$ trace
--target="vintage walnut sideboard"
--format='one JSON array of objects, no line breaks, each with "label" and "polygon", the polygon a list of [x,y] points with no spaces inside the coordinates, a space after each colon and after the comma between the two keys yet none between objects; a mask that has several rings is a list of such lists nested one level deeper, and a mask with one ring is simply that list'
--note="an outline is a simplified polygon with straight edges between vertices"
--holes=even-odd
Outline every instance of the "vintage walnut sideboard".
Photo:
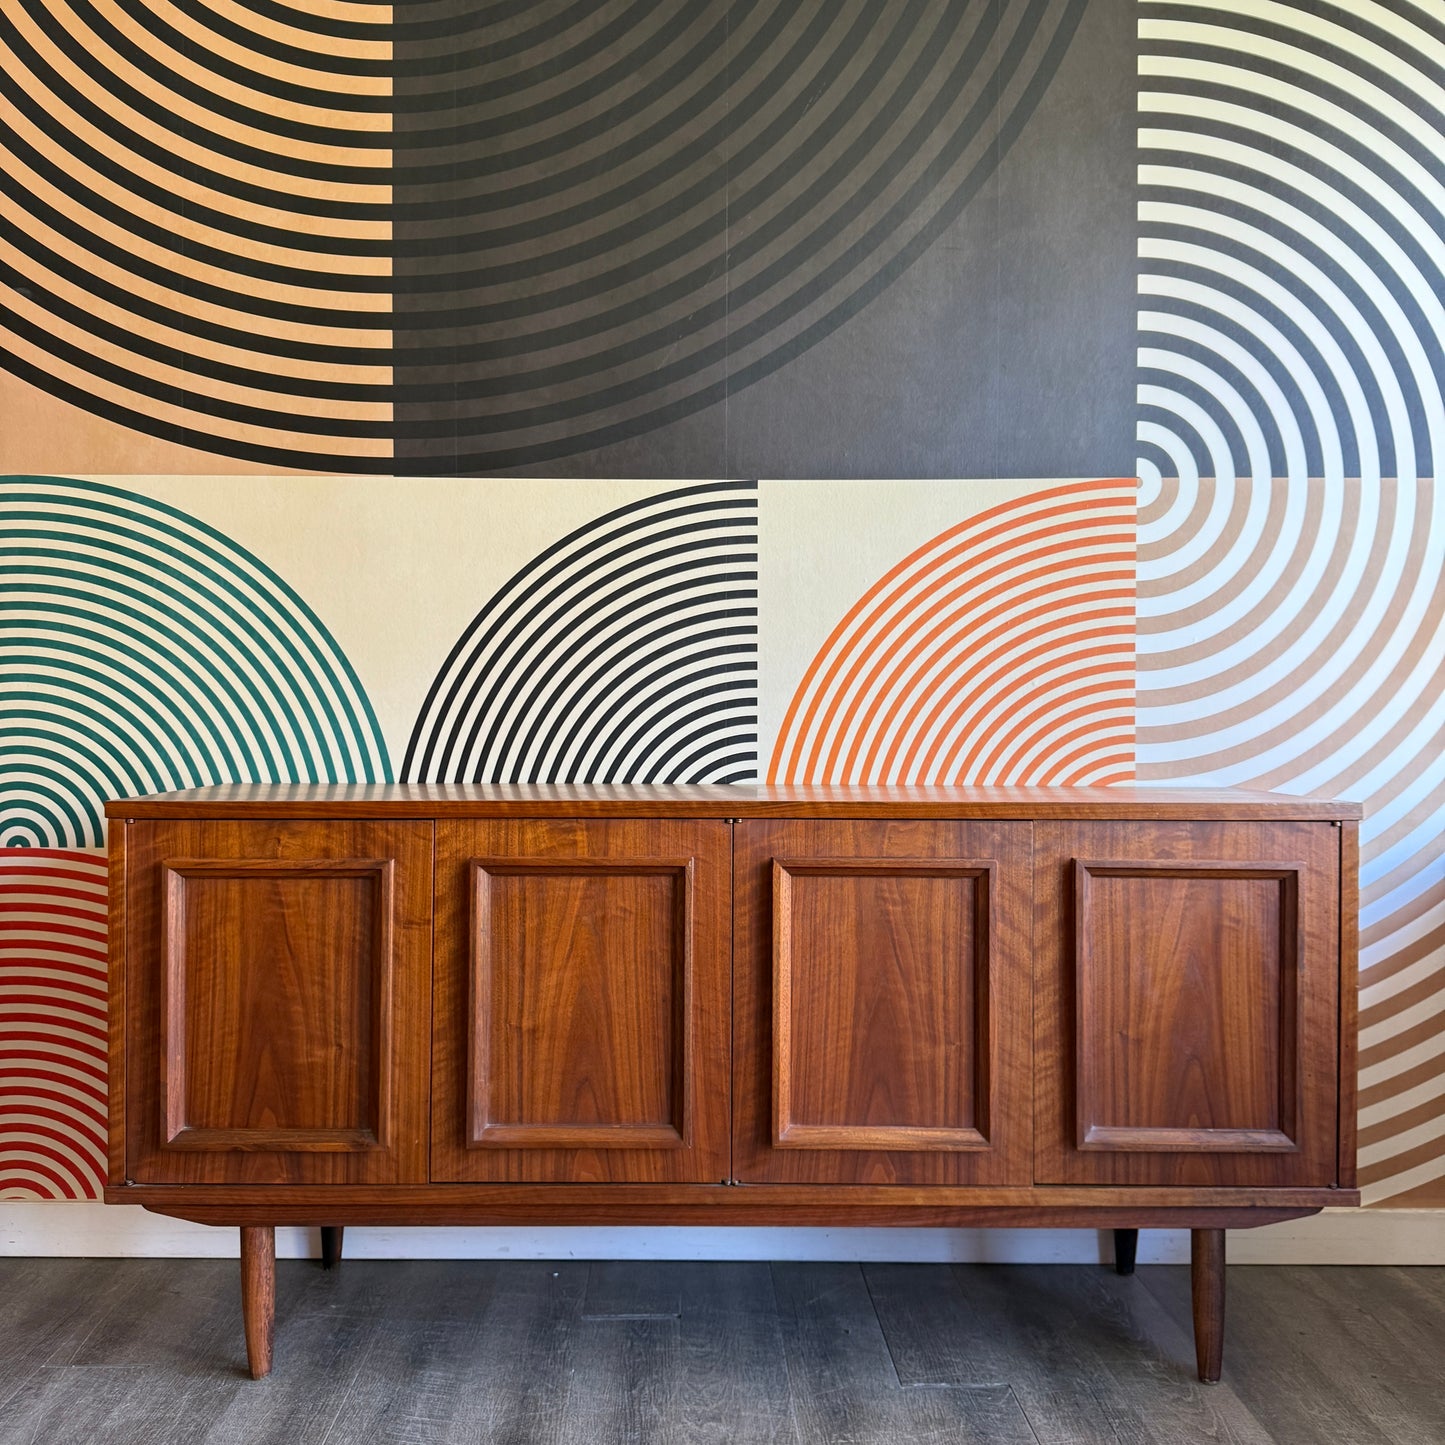
[{"label": "vintage walnut sideboard", "polygon": [[1111,1227],[1126,1257],[1139,1226],[1190,1228],[1199,1376],[1219,1378],[1223,1334],[1224,1232],[1359,1202],[1355,1187],[1356,805],[1259,793],[1162,789],[252,785],[209,788],[112,803],[110,1201],[240,1230],[244,1319],[252,1374],[271,1368],[276,1224],[318,1225],[333,1257],[346,1224],[613,1223]]}]

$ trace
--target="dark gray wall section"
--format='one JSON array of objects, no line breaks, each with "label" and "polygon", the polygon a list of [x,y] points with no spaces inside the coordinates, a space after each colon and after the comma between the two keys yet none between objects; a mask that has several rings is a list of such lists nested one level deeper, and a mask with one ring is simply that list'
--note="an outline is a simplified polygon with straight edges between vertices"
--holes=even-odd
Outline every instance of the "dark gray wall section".
[{"label": "dark gray wall section", "polygon": [[[398,471],[669,478],[1110,475],[1133,471],[1135,352],[1135,4],[1123,0],[844,0],[839,5],[706,2],[685,9],[598,4],[580,28],[573,9],[545,3],[507,25],[466,28],[477,7],[458,3],[451,59],[440,67],[436,40],[398,41]],[[923,143],[897,146],[906,126],[932,126]],[[728,35],[723,70],[706,42]],[[490,100],[499,78],[517,99]],[[650,88],[660,102],[629,109]]]},{"label": "dark gray wall section", "polygon": [[1135,30],[1132,5],[1093,0],[1043,100],[976,200],[912,268],[854,321],[768,381],[730,397],[728,474],[773,477],[1031,477],[1133,475],[1137,265],[1135,253]]}]

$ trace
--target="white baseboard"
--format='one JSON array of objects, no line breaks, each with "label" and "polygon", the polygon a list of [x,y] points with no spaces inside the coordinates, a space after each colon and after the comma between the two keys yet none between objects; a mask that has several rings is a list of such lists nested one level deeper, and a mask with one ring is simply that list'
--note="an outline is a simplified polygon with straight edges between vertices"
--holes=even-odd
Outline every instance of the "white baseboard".
[{"label": "white baseboard", "polygon": [[[1109,1231],[1035,1229],[563,1227],[488,1228],[353,1227],[346,1232],[346,1257],[361,1259],[445,1258],[748,1259],[938,1262],[1096,1263],[1113,1258]],[[0,1201],[0,1256],[161,1257],[234,1257],[239,1249],[236,1230],[191,1224],[131,1207]],[[1273,1226],[1229,1232],[1228,1256],[1234,1264],[1445,1264],[1445,1211],[1339,1210]],[[1139,1263],[1182,1263],[1188,1260],[1188,1234],[1182,1230],[1147,1230],[1140,1233]],[[278,1228],[277,1255],[287,1258],[310,1257],[320,1253],[315,1229]]]}]

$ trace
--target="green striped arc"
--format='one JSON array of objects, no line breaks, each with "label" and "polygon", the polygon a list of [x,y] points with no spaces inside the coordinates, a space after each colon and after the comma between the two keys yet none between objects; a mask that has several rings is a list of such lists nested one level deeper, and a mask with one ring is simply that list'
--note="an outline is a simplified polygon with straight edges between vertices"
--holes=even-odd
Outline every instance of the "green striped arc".
[{"label": "green striped arc", "polygon": [[0,716],[0,843],[12,846],[98,846],[103,836],[102,805],[105,797],[223,781],[377,781],[391,778],[390,759],[369,697],[330,633],[295,591],[247,550],[177,508],[103,483],[27,477],[0,483],[0,635]]},{"label": "green striped arc", "polygon": [[[181,705],[171,709],[179,715],[171,741],[184,753],[181,733],[206,760],[205,771],[218,776],[295,776],[304,748],[303,729],[293,709],[286,707],[289,738],[279,737],[257,702],[257,685],[266,674],[263,657],[248,659],[249,688],[240,686],[229,673],[203,670],[214,666],[215,654],[201,648],[201,626],[147,629],[121,620],[122,616],[146,617],[143,611],[117,599],[103,599],[74,588],[59,586],[26,587],[25,598],[31,604],[32,636],[45,634],[46,660],[52,667],[60,656],[72,658],[74,675],[99,682],[109,668],[141,671],[159,692],[147,698],[114,679],[111,685],[144,710],[169,697]],[[223,733],[200,723],[202,717],[225,717],[231,726]],[[324,737],[313,708],[305,708],[312,737]],[[94,619],[92,628],[57,621],[55,615]],[[51,569],[31,568],[26,575],[69,576]],[[63,598],[93,603],[91,608],[51,600]],[[224,756],[209,755],[207,737],[214,741]],[[163,651],[168,666],[163,672],[153,665]],[[0,589],[6,585],[8,568],[0,567]],[[234,644],[241,640],[222,635],[217,642]],[[67,633],[91,642],[91,647],[69,639]],[[97,666],[87,666],[78,659],[87,659]]]},{"label": "green striped arc", "polygon": [[[274,700],[282,705],[298,735],[301,730],[288,702],[292,692],[305,711],[312,735],[318,741],[356,730],[359,720],[349,700],[344,699],[347,713],[344,723],[338,716],[326,689],[319,690],[319,700],[328,717],[321,725],[308,698],[307,658],[299,645],[305,641],[276,630],[273,635],[283,645],[279,651],[272,636],[256,624],[255,605],[269,601],[264,596],[248,598],[222,574],[203,574],[206,585],[216,587],[247,606],[224,606],[222,597],[209,597],[162,581],[165,574],[141,547],[119,547],[111,543],[104,558],[107,572],[121,571],[138,582],[137,596],[145,596],[144,590],[176,600],[183,626],[167,628],[167,645],[189,637],[209,618],[208,631],[234,648],[233,660],[244,664],[253,676],[253,686],[260,694],[261,677],[281,675],[287,688],[273,693]],[[82,565],[93,560],[88,554],[56,547],[48,556]],[[110,592],[105,596],[106,607],[141,617],[140,607],[119,603]],[[58,541],[74,540],[71,533],[36,529],[27,536]],[[26,575],[75,576],[62,569],[20,568]],[[116,528],[113,537],[126,537],[142,544],[150,540],[128,528]],[[194,585],[200,580],[177,567],[166,570]],[[343,681],[334,675],[325,679],[328,688],[340,690]],[[160,549],[182,560],[184,553],[170,547]],[[119,564],[120,556],[135,560],[136,566]],[[13,549],[0,547],[0,558],[13,554]],[[203,604],[188,616],[183,608]],[[0,578],[10,570],[0,566]],[[261,614],[269,624],[277,619]]]},{"label": "green striped arc", "polygon": [[[116,537],[125,537],[139,545],[130,555],[145,560],[147,547],[178,564],[191,562],[187,547],[202,559],[194,578],[177,565],[169,569],[184,579],[219,589],[234,601],[234,608],[221,608],[276,665],[283,664],[270,639],[277,639],[295,665],[298,684],[314,664],[320,669],[323,684],[315,692],[326,713],[331,737],[361,740],[369,734],[375,746],[365,777],[389,776],[389,762],[370,701],[331,636],[302,598],[271,569],[219,532],[169,505],[103,484],[67,481],[64,487],[121,498],[146,508],[144,513],[89,496],[85,501],[89,512],[118,519],[103,535],[107,562],[113,558]],[[19,492],[14,501],[49,501],[52,494]],[[68,524],[72,517],[51,512],[44,520],[52,524]],[[124,524],[134,520],[148,524],[159,537]],[[340,699],[346,717],[338,718],[332,699]],[[355,780],[352,772],[326,780]],[[74,499],[66,494],[67,511],[75,511]],[[57,537],[74,541],[74,533],[62,532]],[[173,591],[183,602],[196,599]],[[154,581],[150,574],[142,574],[145,583]],[[29,479],[46,485],[51,479]]]},{"label": "green striped arc", "polygon": [[[141,565],[134,572],[144,587],[157,588],[186,604],[204,603],[213,615],[227,618],[273,666],[285,670],[287,664],[274,645],[277,641],[292,663],[290,682],[305,707],[308,664],[320,664],[323,686],[314,689],[325,712],[330,737],[358,737],[363,730],[361,713],[381,743],[372,708],[328,633],[293,590],[217,532],[211,534],[227,546],[226,551],[188,537],[179,528],[162,523],[156,528],[190,544],[203,560],[194,574],[180,565],[194,562],[182,548],[125,525],[113,525],[105,531],[105,567],[114,567],[120,537],[137,544],[122,550]],[[59,543],[79,540],[75,532],[58,527],[72,519],[52,514],[43,519],[48,524],[26,531],[26,540],[43,539]],[[252,584],[249,593],[238,584],[243,580],[219,569],[243,560],[257,568],[278,598]],[[292,611],[304,619],[345,668],[344,675],[304,632],[298,633],[290,624]],[[86,552],[56,547],[50,556],[91,564],[95,559]],[[167,570],[192,585],[188,592],[161,583],[158,574]],[[130,520],[133,514],[105,503],[94,504],[89,510]],[[0,548],[0,555],[33,555],[33,548]],[[222,596],[212,597],[194,590],[202,581],[207,589],[218,589]],[[331,695],[341,698],[345,719],[337,717]],[[313,712],[310,717],[318,739],[329,735],[316,722]],[[377,759],[385,772],[383,744]],[[358,696],[354,702],[348,695],[350,682]],[[172,508],[162,509],[197,525]],[[235,607],[219,605],[229,596]],[[285,692],[274,695],[284,703]],[[25,495],[15,500],[35,500]]]},{"label": "green striped arc", "polygon": [[[101,821],[91,802],[95,797],[119,797],[154,790],[150,774],[131,768],[117,768],[103,751],[80,742],[73,734],[66,739],[66,750],[37,744],[29,738],[14,746],[10,745],[9,710],[0,710],[0,743],[8,759],[4,777],[3,810],[6,825],[0,846],[44,846],[42,840],[57,836],[87,836],[101,831]],[[23,821],[28,815],[35,821],[28,829]]]}]

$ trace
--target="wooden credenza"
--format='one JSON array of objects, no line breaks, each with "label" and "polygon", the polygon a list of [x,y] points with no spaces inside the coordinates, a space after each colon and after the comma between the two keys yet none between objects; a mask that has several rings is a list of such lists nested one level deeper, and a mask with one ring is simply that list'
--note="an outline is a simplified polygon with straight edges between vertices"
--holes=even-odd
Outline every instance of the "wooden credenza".
[{"label": "wooden credenza", "polygon": [[1154,789],[315,786],[214,787],[112,803],[112,1099],[108,1201],[241,1230],[244,1313],[252,1373],[270,1369],[276,1224],[318,1225],[333,1256],[345,1224],[545,1223],[1035,1225],[1115,1228],[1123,1256],[1139,1226],[1190,1228],[1200,1378],[1218,1379],[1222,1345],[1224,1232],[1355,1203],[1356,806],[1258,793]]}]

